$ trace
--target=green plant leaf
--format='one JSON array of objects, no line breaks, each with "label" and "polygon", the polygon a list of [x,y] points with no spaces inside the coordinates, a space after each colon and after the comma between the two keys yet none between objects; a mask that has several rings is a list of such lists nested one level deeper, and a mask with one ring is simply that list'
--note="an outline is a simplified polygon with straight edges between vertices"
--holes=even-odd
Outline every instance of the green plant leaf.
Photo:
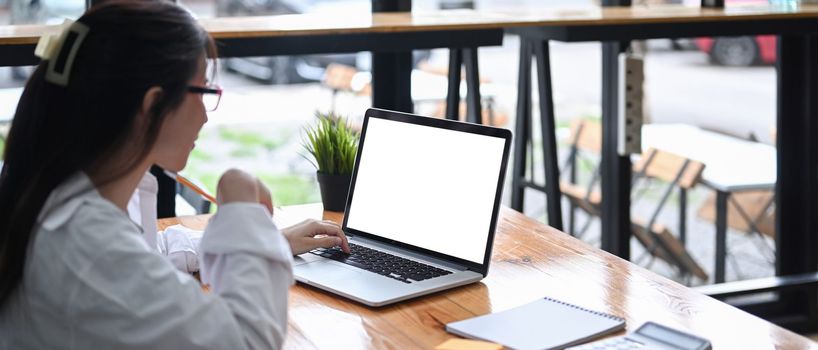
[{"label": "green plant leaf", "polygon": [[358,133],[350,127],[345,119],[332,113],[327,114],[316,112],[317,123],[304,128],[305,137],[302,137],[302,146],[313,158],[318,172],[328,174],[348,174],[352,172],[358,145],[359,137]]}]

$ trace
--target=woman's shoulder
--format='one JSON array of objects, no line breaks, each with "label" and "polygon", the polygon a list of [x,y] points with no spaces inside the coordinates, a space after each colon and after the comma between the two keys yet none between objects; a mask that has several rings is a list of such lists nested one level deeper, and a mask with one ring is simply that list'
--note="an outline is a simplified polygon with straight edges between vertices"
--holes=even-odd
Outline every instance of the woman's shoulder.
[{"label": "woman's shoulder", "polygon": [[[71,211],[64,211],[64,207],[56,206],[62,210],[59,215],[67,215],[64,219],[54,220],[56,216],[46,215],[46,220],[37,226],[26,267],[25,280],[30,299],[55,308],[55,312],[65,311],[67,306],[65,293],[84,284],[84,280],[89,278],[88,272],[96,267],[112,271],[126,269],[128,264],[117,265],[106,262],[106,259],[119,259],[117,257],[150,254],[147,246],[141,238],[139,228],[117,207],[101,198],[90,196],[71,202]],[[55,226],[46,228],[45,222]]]},{"label": "woman's shoulder", "polygon": [[65,232],[69,239],[80,245],[94,247],[98,249],[127,248],[134,245],[133,242],[144,243],[141,234],[141,228],[135,223],[130,218],[124,211],[102,198],[91,198],[83,201],[65,223],[60,231]]},{"label": "woman's shoulder", "polygon": [[129,229],[137,232],[140,230],[124,210],[115,206],[115,205],[103,197],[98,196],[96,197],[86,198],[76,209],[71,217],[66,223],[71,228],[93,227],[95,229],[111,226]]},{"label": "woman's shoulder", "polygon": [[98,192],[88,176],[80,171],[65,181],[50,194],[38,217],[33,247],[34,258],[43,258],[45,262],[50,263],[56,258],[62,263],[72,268],[79,268],[94,261],[105,254],[109,254],[117,250],[147,250],[147,246],[141,236],[141,229],[132,221],[125,211],[116,206]]},{"label": "woman's shoulder", "polygon": [[142,238],[140,228],[120,209],[101,197],[89,197],[72,204],[73,208],[69,213],[63,213],[66,217],[57,225],[50,227],[40,226],[35,238],[33,253],[36,261],[36,256],[43,257],[45,262],[55,263],[55,258],[70,269],[80,271],[103,256],[128,251],[150,251]]}]

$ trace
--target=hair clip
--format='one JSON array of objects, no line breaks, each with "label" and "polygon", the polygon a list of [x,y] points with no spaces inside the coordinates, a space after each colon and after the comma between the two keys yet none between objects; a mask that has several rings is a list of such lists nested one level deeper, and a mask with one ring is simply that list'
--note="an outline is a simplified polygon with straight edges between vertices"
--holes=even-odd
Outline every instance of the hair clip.
[{"label": "hair clip", "polygon": [[35,49],[35,55],[48,62],[45,79],[52,83],[63,86],[67,86],[71,69],[80,45],[87,35],[89,31],[89,27],[81,22],[73,22],[67,19],[61,26],[60,33],[52,34],[46,34],[41,36]]}]

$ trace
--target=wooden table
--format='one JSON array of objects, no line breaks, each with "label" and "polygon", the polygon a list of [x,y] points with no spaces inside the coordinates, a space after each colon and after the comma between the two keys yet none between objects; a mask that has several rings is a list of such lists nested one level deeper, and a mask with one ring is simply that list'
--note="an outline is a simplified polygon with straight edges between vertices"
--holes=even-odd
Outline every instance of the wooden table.
[{"label": "wooden table", "polygon": [[[314,288],[298,284],[291,288],[287,348],[320,348],[353,349],[366,348],[429,349],[454,336],[443,331],[446,323],[507,309],[547,296],[623,317],[627,320],[627,331],[632,331],[646,321],[655,321],[708,338],[716,349],[818,349],[817,345],[805,338],[655,274],[613,255],[590,246],[568,235],[504,207],[501,211],[491,268],[488,277],[478,283],[381,308],[371,308],[349,301]],[[160,220],[160,228],[177,223],[200,229],[206,224],[206,217],[199,216]],[[342,217],[340,213],[325,212],[323,217],[340,222]]]}]

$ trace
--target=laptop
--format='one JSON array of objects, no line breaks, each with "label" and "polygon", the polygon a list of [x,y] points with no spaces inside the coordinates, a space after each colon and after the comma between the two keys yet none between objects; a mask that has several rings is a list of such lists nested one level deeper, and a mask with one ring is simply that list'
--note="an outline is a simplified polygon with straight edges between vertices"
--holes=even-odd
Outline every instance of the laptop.
[{"label": "laptop", "polygon": [[381,306],[479,281],[488,273],[511,140],[510,130],[480,125],[425,117],[373,108],[366,110],[342,226],[352,249],[351,255],[344,253],[338,248],[320,248],[295,258],[294,274],[297,281],[372,306]]}]

